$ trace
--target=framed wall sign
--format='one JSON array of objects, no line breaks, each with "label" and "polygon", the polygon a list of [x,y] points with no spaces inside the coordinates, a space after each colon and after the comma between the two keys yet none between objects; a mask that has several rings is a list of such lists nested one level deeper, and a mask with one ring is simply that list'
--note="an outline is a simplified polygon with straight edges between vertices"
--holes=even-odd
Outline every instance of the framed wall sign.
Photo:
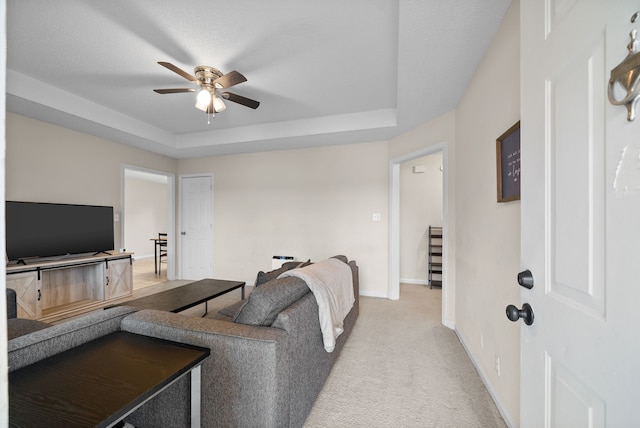
[{"label": "framed wall sign", "polygon": [[506,202],[520,200],[520,120],[496,140],[497,180],[497,202]]}]

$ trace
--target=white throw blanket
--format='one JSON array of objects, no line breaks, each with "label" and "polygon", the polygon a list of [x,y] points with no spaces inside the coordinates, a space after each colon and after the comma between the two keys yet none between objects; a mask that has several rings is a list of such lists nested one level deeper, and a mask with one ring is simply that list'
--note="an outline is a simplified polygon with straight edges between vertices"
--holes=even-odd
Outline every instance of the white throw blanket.
[{"label": "white throw blanket", "polygon": [[334,349],[337,337],[344,331],[343,324],[344,319],[352,308],[355,301],[353,289],[353,282],[351,268],[343,262],[335,258],[331,258],[308,266],[287,271],[280,275],[279,278],[291,276],[303,279],[315,296],[319,310],[319,318],[325,350],[331,353]]}]

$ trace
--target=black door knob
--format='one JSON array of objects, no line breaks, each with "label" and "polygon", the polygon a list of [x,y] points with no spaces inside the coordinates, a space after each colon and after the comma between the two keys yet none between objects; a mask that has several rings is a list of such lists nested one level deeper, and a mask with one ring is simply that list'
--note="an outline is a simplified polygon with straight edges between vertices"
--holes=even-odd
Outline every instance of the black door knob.
[{"label": "black door knob", "polygon": [[530,289],[533,288],[534,284],[533,276],[530,270],[525,270],[517,274],[517,280],[520,286]]},{"label": "black door knob", "polygon": [[520,311],[515,305],[508,305],[506,308],[506,314],[508,319],[515,322],[521,317],[526,325],[532,325],[534,321],[534,313],[532,307],[527,303],[525,303]]}]

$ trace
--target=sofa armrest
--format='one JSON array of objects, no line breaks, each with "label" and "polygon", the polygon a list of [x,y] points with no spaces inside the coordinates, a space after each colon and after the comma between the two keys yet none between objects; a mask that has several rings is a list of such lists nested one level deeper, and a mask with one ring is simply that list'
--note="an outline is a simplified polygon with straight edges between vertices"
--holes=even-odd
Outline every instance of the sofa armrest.
[{"label": "sofa armrest", "polygon": [[[202,363],[202,426],[289,426],[289,344],[287,332],[277,328],[252,326],[214,319],[198,318],[156,310],[142,310],[123,319],[121,327],[123,331],[209,348],[212,354]],[[144,420],[152,427],[155,421],[164,424],[180,424],[184,421],[172,419],[185,411],[174,412],[176,403],[189,403],[187,384],[168,389],[156,400],[148,403],[132,415],[131,422]],[[173,407],[166,411],[167,403],[173,403]]]},{"label": "sofa armrest", "polygon": [[9,372],[13,371],[95,339],[120,329],[120,323],[122,318],[138,310],[134,308],[123,306],[92,313],[24,335],[12,339],[7,342]]}]

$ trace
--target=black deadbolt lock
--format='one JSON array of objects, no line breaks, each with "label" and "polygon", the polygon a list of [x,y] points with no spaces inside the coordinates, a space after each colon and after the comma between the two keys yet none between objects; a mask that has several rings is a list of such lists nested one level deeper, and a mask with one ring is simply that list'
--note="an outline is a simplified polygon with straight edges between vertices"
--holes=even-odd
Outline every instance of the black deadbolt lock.
[{"label": "black deadbolt lock", "polygon": [[519,273],[518,272],[517,279],[519,285],[528,289],[529,289],[533,288],[534,284],[533,276],[530,270],[526,270]]}]

